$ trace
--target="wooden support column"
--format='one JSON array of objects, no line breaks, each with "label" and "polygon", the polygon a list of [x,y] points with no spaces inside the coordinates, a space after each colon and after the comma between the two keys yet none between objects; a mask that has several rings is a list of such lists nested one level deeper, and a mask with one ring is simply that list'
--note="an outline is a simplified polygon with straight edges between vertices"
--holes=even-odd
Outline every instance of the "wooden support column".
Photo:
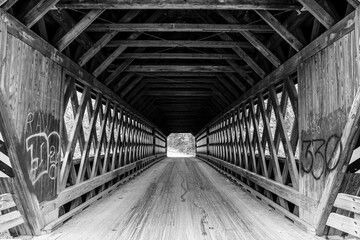
[{"label": "wooden support column", "polygon": [[300,208],[299,214],[302,219],[315,227],[318,235],[323,234],[327,218],[332,209],[333,203],[338,192],[343,176],[352,153],[353,144],[358,134],[359,103],[360,99],[359,87],[360,81],[358,64],[356,60],[359,56],[359,35],[359,24],[355,19],[355,30],[345,34],[339,39],[301,63],[298,68],[299,96],[299,117],[300,143],[300,165],[299,188],[300,193],[319,202],[319,205],[308,208]]},{"label": "wooden support column", "polygon": [[156,130],[153,126],[152,130],[153,144],[152,142],[153,151],[152,149],[153,154],[151,155],[155,155],[156,153]]},{"label": "wooden support column", "polygon": [[210,134],[209,127],[207,127],[206,130],[206,150],[207,148],[206,153],[208,155],[210,155],[210,150],[209,152],[210,148],[209,150],[210,145],[210,141],[209,137],[210,139]]}]

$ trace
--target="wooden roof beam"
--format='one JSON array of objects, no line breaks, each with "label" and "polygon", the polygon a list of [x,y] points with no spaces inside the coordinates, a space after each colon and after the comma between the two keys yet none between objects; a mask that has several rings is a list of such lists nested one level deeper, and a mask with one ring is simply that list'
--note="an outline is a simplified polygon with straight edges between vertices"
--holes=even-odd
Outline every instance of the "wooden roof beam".
[{"label": "wooden roof beam", "polygon": [[7,11],[19,0],[9,0],[5,1],[7,0],[2,0],[1,8],[5,11]]},{"label": "wooden roof beam", "polygon": [[234,32],[251,31],[255,32],[264,33],[274,32],[274,30],[267,25],[226,24],[190,24],[168,23],[99,23],[97,24],[93,24],[88,27],[85,31],[92,32],[116,31],[123,32]]},{"label": "wooden roof beam", "polygon": [[181,47],[185,48],[189,47],[198,48],[232,48],[236,47],[247,48],[253,48],[252,45],[246,42],[228,41],[202,41],[180,40],[165,40],[167,41],[161,40],[115,40],[110,42],[104,47],[117,47],[121,46],[132,47],[151,47],[155,48],[164,47]]},{"label": "wooden roof beam", "polygon": [[[119,31],[112,31],[102,35],[104,36],[100,39],[89,49],[81,56],[78,62],[80,66],[83,66],[93,57],[113,38],[118,32]],[[129,22],[141,12],[141,10],[129,10],[119,21],[119,23],[127,23]]]},{"label": "wooden roof beam", "polygon": [[[237,46],[233,48],[233,52],[234,50],[238,55],[240,57],[258,74],[261,78],[265,76],[265,72],[257,64],[244,50]],[[201,18],[205,20],[208,23],[214,24],[214,21],[206,14],[202,11],[197,11]],[[232,39],[228,34],[224,33],[219,35],[219,37],[225,41],[232,41]],[[241,74],[244,74],[244,78],[251,80],[249,81],[253,81],[243,70],[240,66],[239,70],[240,69]],[[225,60],[227,61],[229,65],[233,65],[233,60],[231,63],[229,60]],[[220,51],[219,49],[218,52]],[[251,84],[252,85],[255,83]]]},{"label": "wooden roof beam", "polygon": [[[59,30],[62,29],[66,32],[68,32],[77,24],[73,18],[68,14],[66,10],[60,10],[56,11],[49,11],[49,14],[60,26]],[[75,37],[75,41],[77,41],[80,45],[85,50],[89,49],[94,44],[90,37],[84,32],[82,32],[76,39]],[[105,58],[103,54],[101,52],[99,60],[98,58],[97,60],[101,61]],[[56,41],[57,42],[60,37],[54,37],[54,41]],[[63,32],[58,30],[59,34]]]},{"label": "wooden roof beam", "polygon": [[153,0],[135,0],[131,1],[125,0],[105,0],[101,1],[85,0],[63,0],[55,7],[62,8],[93,9],[99,8],[114,9],[202,9],[213,10],[217,9],[234,10],[250,10],[257,9],[280,10],[299,9],[299,5],[289,1],[281,0],[272,1],[266,0],[254,0],[250,1],[246,0],[226,0],[228,1],[210,0],[206,1],[190,0],[185,1],[181,0],[163,1],[161,2]]},{"label": "wooden roof beam", "polygon": [[214,96],[217,94],[211,91],[188,91],[165,91],[153,90],[152,91],[148,91],[144,94],[146,95],[149,96],[159,96],[159,97],[164,96],[168,96],[185,97],[207,97]]},{"label": "wooden roof beam", "polygon": [[227,60],[227,61],[241,77],[251,86],[253,86],[255,84],[255,80],[246,73],[234,60]]},{"label": "wooden roof beam", "polygon": [[245,85],[243,83],[242,84],[240,80],[236,78],[236,76],[230,73],[225,73],[226,75],[234,84],[235,85],[243,92],[246,92],[246,88],[247,89]]},{"label": "wooden roof beam", "polygon": [[218,79],[220,83],[224,85],[226,88],[227,89],[237,98],[240,96],[240,93],[233,88],[229,82],[226,77],[222,76],[217,76]]},{"label": "wooden roof beam", "polygon": [[[280,66],[281,62],[274,53],[271,52],[262,42],[257,39],[255,35],[248,31],[243,31],[239,33],[250,42],[266,59],[276,67]],[[238,24],[239,22],[232,14],[227,11],[217,11],[219,15],[223,17],[226,21],[232,24]]]},{"label": "wooden roof beam", "polygon": [[60,51],[62,51],[76,38],[97,18],[106,10],[103,9],[95,9],[97,10],[92,10],[85,16],[68,32],[55,44],[56,48]]},{"label": "wooden roof beam", "polygon": [[319,22],[328,29],[336,23],[336,20],[323,8],[314,0],[297,0],[319,21]]},{"label": "wooden roof beam", "polygon": [[187,65],[189,66],[183,65],[131,65],[123,72],[133,72],[137,73],[144,72],[236,72],[233,67],[228,66],[206,65],[197,66],[195,65]]},{"label": "wooden roof beam", "polygon": [[355,8],[357,8],[360,4],[360,2],[357,0],[347,0],[348,3]]},{"label": "wooden roof beam", "polygon": [[236,54],[216,54],[208,53],[210,54],[202,53],[145,53],[147,54],[141,53],[125,53],[127,54],[123,54],[118,57],[120,59],[128,58],[143,59],[193,59],[224,60],[232,59],[235,60],[240,60],[243,58],[241,58]]},{"label": "wooden roof beam", "polygon": [[110,85],[124,70],[131,64],[133,60],[131,59],[126,59],[125,61],[116,68],[114,72],[113,72],[105,79],[104,84],[106,85]]},{"label": "wooden roof beam", "polygon": [[265,10],[256,10],[255,12],[267,23],[292,47],[298,52],[304,47],[302,43],[291,33],[269,12]]},{"label": "wooden roof beam", "polygon": [[123,98],[139,83],[142,79],[143,78],[142,76],[138,76],[120,93],[120,97]]},{"label": "wooden roof beam", "polygon": [[123,86],[125,85],[127,81],[135,75],[135,73],[129,73],[127,74],[123,77],[124,78],[119,79],[114,88],[113,87],[114,91],[114,92],[118,92],[122,87]]},{"label": "wooden roof beam", "polygon": [[[118,45],[116,50],[99,66],[93,71],[93,75],[96,77],[100,75],[116,58],[120,56],[123,51],[128,47],[124,45]],[[159,11],[157,11],[147,19],[146,22],[151,22],[155,21],[161,16],[161,12]],[[138,32],[135,32],[128,37],[128,40],[133,40],[138,38],[142,33]],[[132,59],[128,65],[132,63],[131,62],[135,59]],[[115,77],[119,75],[117,73],[117,75]]]},{"label": "wooden roof beam", "polygon": [[28,12],[26,14],[21,20],[24,24],[26,26],[30,28],[42,18],[50,9],[54,7],[57,2],[59,2],[59,0],[42,0],[39,2]]}]

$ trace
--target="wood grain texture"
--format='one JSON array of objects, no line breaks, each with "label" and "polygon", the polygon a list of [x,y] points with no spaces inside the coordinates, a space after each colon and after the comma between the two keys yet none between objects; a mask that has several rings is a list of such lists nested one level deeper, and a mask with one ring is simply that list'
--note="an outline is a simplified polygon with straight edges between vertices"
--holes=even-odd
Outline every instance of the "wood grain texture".
[{"label": "wood grain texture", "polygon": [[[325,189],[325,185],[339,161],[337,156],[332,156],[341,138],[342,138],[345,125],[348,120],[348,115],[358,88],[359,83],[357,66],[355,61],[353,61],[356,57],[354,30],[337,41],[302,63],[298,69],[299,87],[299,122],[301,138],[300,174],[299,191],[308,196],[320,200]],[[311,209],[300,211],[301,217],[312,223],[315,219]],[[345,149],[345,145],[341,144],[341,150]],[[314,152],[314,157],[309,156]]]},{"label": "wood grain texture", "polygon": [[94,204],[53,232],[33,239],[35,240],[94,239],[232,239],[269,239],[304,240],[319,239],[301,230],[285,218],[277,214],[270,208],[263,205],[254,199],[246,192],[222,176],[209,166],[195,158],[167,158],[128,183],[122,186],[110,196]]},{"label": "wood grain texture", "polygon": [[97,8],[120,9],[224,9],[231,10],[268,9],[277,10],[294,9],[298,9],[299,5],[292,2],[281,0],[272,1],[266,0],[240,0],[242,1],[234,0],[229,0],[225,1],[219,0],[211,0],[206,2],[199,0],[191,0],[185,2],[181,0],[177,0],[169,2],[165,1],[145,0],[147,1],[138,0],[129,2],[125,0],[108,0],[99,2],[78,0],[69,0],[60,2],[57,7],[62,8],[79,8],[92,9]]}]

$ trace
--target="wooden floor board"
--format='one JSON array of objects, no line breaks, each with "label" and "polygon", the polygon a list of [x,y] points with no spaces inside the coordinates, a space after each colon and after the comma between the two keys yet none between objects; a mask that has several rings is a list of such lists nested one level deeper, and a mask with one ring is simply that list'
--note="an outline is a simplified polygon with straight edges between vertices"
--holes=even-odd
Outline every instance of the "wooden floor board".
[{"label": "wooden floor board", "polygon": [[103,240],[118,239],[130,239],[143,240],[154,239],[158,240],[179,239],[205,239],[228,240],[241,239],[248,240],[273,239],[300,240],[319,239],[303,231],[294,225],[288,220],[274,212],[271,208],[264,205],[254,199],[246,192],[200,160],[193,158],[166,158],[121,187],[110,196],[103,199],[90,207],[77,216],[67,222],[53,233],[34,238],[34,240],[42,240],[99,239]]}]

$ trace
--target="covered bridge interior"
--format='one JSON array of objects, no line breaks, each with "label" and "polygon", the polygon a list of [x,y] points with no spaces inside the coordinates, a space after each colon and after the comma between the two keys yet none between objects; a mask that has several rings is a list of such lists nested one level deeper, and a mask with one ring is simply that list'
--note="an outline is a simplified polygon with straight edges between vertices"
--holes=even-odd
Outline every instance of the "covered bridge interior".
[{"label": "covered bridge interior", "polygon": [[[7,230],[14,236],[33,236],[37,239],[319,239],[326,237],[360,238],[360,157],[357,151],[360,119],[360,2],[356,0],[163,0],[0,0],[0,177],[0,231]],[[166,158],[167,137],[170,133],[192,132],[196,140],[196,158]]]}]

